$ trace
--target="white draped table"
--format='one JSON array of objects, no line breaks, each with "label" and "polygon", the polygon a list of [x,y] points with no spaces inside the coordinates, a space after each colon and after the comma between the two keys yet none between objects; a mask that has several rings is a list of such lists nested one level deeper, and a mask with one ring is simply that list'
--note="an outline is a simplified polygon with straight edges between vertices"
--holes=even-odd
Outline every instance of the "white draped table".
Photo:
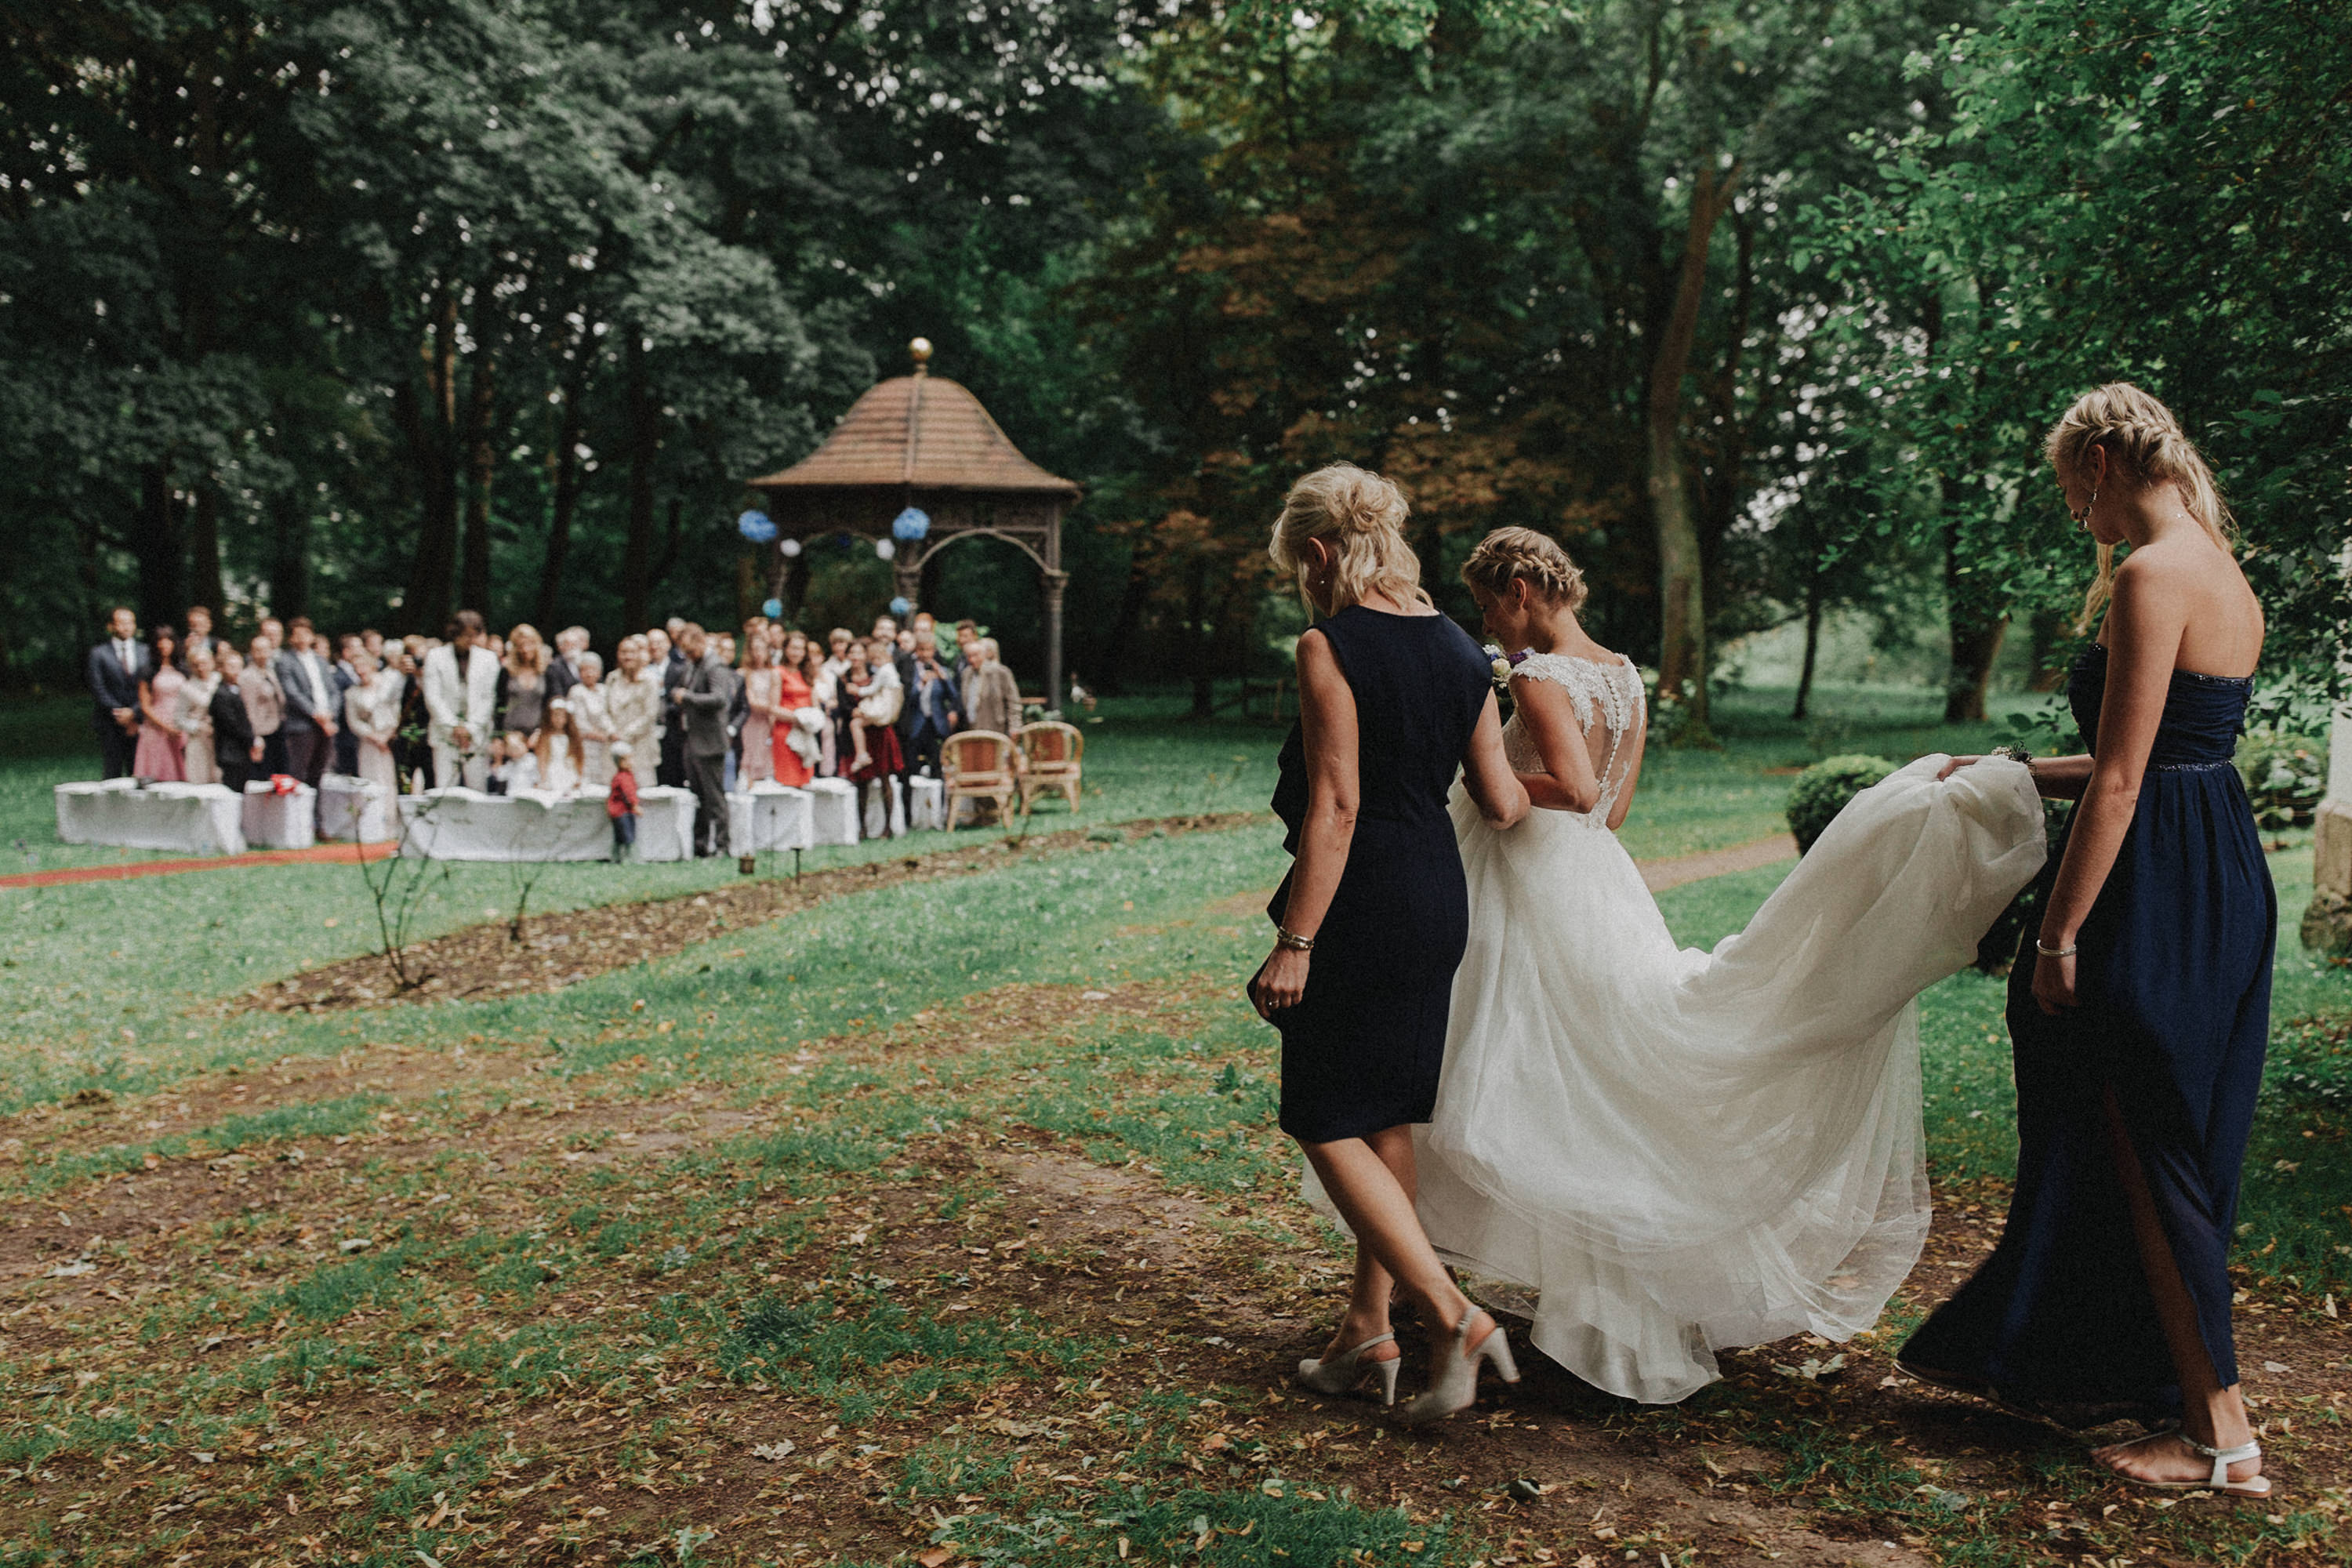
[{"label": "white draped table", "polygon": [[394,837],[393,792],[383,784],[351,774],[325,774],[320,786],[317,836],[330,840],[354,840],[363,844],[387,841]]},{"label": "white draped table", "polygon": [[286,794],[278,794],[270,781],[256,779],[247,782],[242,806],[242,829],[248,846],[257,849],[299,849],[313,847],[317,836],[318,790],[296,781]]},{"label": "white draped table", "polygon": [[813,845],[812,798],[805,791],[762,779],[745,791],[728,795],[730,852],[738,856],[762,852],[805,849]]},{"label": "white draped table", "polygon": [[[500,797],[459,787],[400,796],[403,855],[442,859],[485,861],[572,861],[606,859],[611,852],[611,830],[604,795],[557,795],[534,790]],[[688,790],[653,785],[641,789],[636,858],[646,862],[691,858],[696,800]]]},{"label": "white draped table", "polygon": [[811,799],[813,843],[818,845],[856,845],[860,840],[856,787],[846,781],[836,778],[813,779],[805,788]]},{"label": "white draped table", "polygon": [[194,855],[242,854],[247,848],[239,798],[224,785],[169,782],[152,784],[142,789],[133,778],[74,782],[56,785],[54,795],[58,836],[62,842],[179,851]]}]

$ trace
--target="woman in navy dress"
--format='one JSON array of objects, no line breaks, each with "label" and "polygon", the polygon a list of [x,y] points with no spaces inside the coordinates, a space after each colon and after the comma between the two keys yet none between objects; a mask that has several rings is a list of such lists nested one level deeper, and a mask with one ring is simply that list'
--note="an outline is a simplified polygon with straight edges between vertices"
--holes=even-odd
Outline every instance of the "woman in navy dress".
[{"label": "woman in navy dress", "polygon": [[[2120,383],[2084,395],[2051,433],[2046,447],[2073,513],[2101,546],[2089,611],[2106,605],[2103,628],[2074,667],[2068,697],[2092,752],[2030,763],[2043,795],[2079,799],[2063,856],[2049,877],[2040,931],[2020,944],[2008,1005],[2019,1100],[2020,1169],[2002,1240],[1979,1271],[1908,1341],[1901,1360],[1924,1381],[2007,1400],[2126,1405],[2179,1417],[2179,1426],[2096,1451],[2098,1462],[2140,1485],[2268,1494],[2237,1382],[2226,1258],[2266,1045],[2276,901],[2250,806],[2231,761],[2263,639],[2263,615],[2236,563],[2210,472],[2163,404]],[[2116,569],[2113,549],[2128,541],[2132,553]]]},{"label": "woman in navy dress", "polygon": [[1284,748],[1275,801],[1295,863],[1269,907],[1277,943],[1249,987],[1253,1003],[1282,1033],[1281,1127],[1297,1141],[1359,1243],[1352,1300],[1325,1357],[1300,1363],[1300,1380],[1322,1392],[1343,1393],[1372,1373],[1392,1401],[1399,1357],[1388,1322],[1392,1284],[1452,1332],[1425,1394],[1406,1411],[1408,1420],[1435,1419],[1469,1405],[1482,1361],[1516,1378],[1503,1333],[1463,1295],[1437,1258],[1417,1219],[1411,1124],[1429,1121],[1437,1091],[1454,978],[1467,940],[1466,887],[1445,799],[1458,773],[1488,821],[1509,827],[1529,805],[1504,754],[1488,659],[1468,636],[1431,605],[1402,530],[1407,504],[1389,480],[1346,464],[1302,478],[1287,496],[1270,550],[1321,620],[1297,644],[1302,716]]}]

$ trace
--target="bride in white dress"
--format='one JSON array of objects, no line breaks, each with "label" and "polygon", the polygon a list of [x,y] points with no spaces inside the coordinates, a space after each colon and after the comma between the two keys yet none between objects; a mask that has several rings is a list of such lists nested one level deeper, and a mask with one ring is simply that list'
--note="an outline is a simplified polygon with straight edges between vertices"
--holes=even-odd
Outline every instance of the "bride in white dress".
[{"label": "bride in white dress", "polygon": [[1643,683],[1630,661],[1594,644],[1577,620],[1581,575],[1556,543],[1515,528],[1486,540],[1464,570],[1495,638],[1528,651],[1513,671],[1507,750],[1538,807],[1513,834],[1494,832],[1457,794],[1454,816],[1470,893],[1469,948],[1458,973],[1434,1120],[1418,1131],[1421,1217],[1442,1257],[1477,1274],[1515,1283],[1534,1296],[1534,1344],[1587,1382],[1637,1401],[1675,1402],[1718,1376],[1714,1351],[1811,1331],[1837,1341],[1870,1325],[1916,1259],[1928,1226],[1915,996],[1968,963],[1982,932],[2045,858],[2042,808],[2024,765],[1996,758],[1939,779],[1947,758],[1925,757],[1855,799],[1742,931],[1706,952],[1678,949],[1636,866],[1614,837],[1633,801],[1645,742]]}]

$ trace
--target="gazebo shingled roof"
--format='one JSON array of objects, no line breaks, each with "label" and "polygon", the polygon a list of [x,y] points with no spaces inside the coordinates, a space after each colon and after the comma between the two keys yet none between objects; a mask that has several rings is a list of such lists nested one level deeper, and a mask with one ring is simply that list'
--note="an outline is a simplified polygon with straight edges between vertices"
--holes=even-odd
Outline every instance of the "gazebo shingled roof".
[{"label": "gazebo shingled roof", "polygon": [[1019,451],[971,393],[957,382],[919,372],[885,380],[862,395],[814,453],[787,469],[747,481],[754,489],[904,486],[917,489],[1078,495],[1079,486],[1043,469]]},{"label": "gazebo shingled roof", "polygon": [[[928,373],[931,344],[919,337],[910,344],[914,373],[883,381],[862,395],[813,454],[785,469],[744,482],[762,498],[779,530],[770,562],[774,597],[798,603],[806,587],[807,560],[787,543],[838,531],[872,538],[891,563],[900,599],[918,602],[924,565],[946,547],[966,539],[992,537],[1019,548],[1038,568],[1045,625],[1045,707],[1055,710],[1061,689],[1063,605],[1067,576],[1059,561],[1062,510],[1082,493],[1080,487],[1025,458],[967,387]],[[893,521],[906,508],[920,509],[929,521],[918,538],[893,540]]]}]

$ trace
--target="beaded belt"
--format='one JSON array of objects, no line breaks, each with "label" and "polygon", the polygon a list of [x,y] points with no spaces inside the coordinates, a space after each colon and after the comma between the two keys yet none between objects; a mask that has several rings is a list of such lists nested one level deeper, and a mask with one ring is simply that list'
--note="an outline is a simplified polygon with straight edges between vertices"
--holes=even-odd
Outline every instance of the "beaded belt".
[{"label": "beaded belt", "polygon": [[2153,771],[2179,773],[2208,772],[2226,769],[2234,771],[2234,763],[2225,761],[2196,762],[2152,763],[2147,765]]}]

